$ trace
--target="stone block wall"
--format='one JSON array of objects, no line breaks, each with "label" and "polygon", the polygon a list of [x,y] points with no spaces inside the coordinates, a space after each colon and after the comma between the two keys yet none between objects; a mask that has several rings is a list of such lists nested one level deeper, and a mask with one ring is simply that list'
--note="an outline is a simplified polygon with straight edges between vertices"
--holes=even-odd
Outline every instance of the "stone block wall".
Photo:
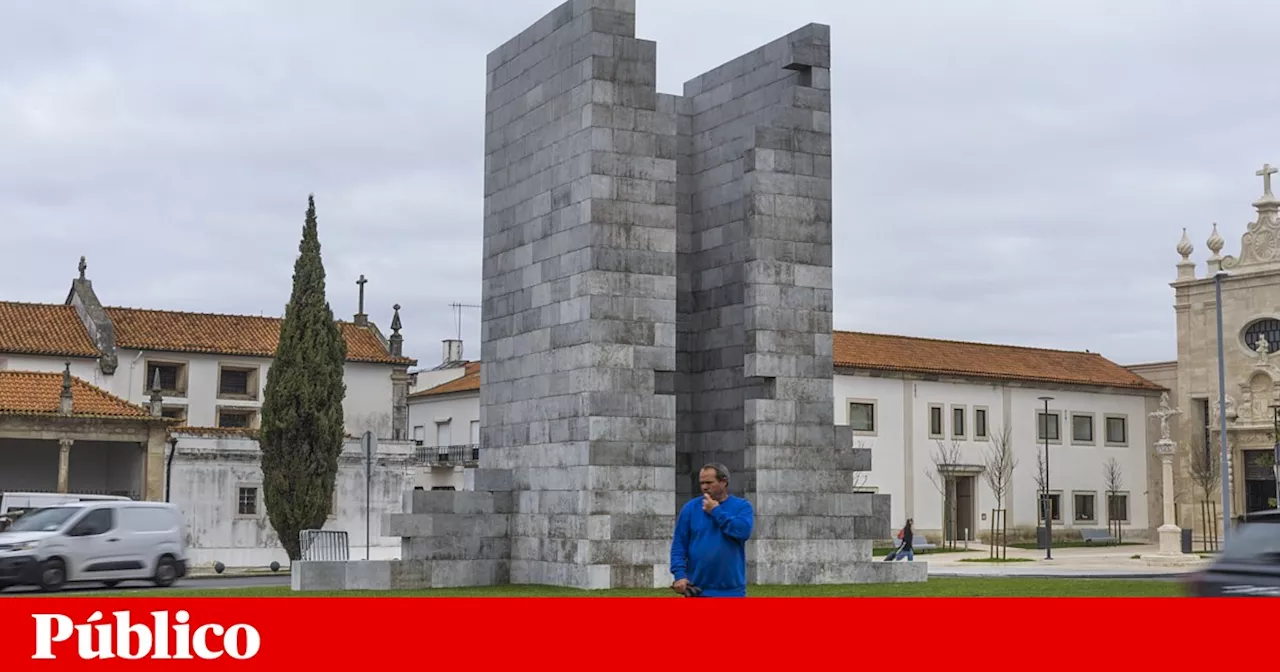
[{"label": "stone block wall", "polygon": [[482,470],[500,470],[515,491],[510,523],[511,581],[584,587],[651,586],[666,572],[668,538],[674,510],[675,401],[672,380],[675,368],[675,178],[675,109],[659,105],[656,93],[656,43],[635,39],[633,2],[567,2],[489,55],[487,95],[481,417]]}]

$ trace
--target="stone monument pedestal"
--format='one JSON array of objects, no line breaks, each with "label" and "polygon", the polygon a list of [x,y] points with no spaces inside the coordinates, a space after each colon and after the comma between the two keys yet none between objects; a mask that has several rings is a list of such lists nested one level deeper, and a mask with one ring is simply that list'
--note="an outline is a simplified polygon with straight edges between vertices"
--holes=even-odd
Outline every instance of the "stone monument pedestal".
[{"label": "stone monument pedestal", "polygon": [[1161,566],[1180,565],[1192,565],[1204,562],[1198,555],[1183,553],[1181,549],[1182,529],[1175,524],[1172,459],[1177,446],[1169,437],[1167,426],[1167,418],[1178,411],[1169,407],[1167,392],[1162,397],[1160,411],[1151,414],[1161,419],[1163,436],[1154,446],[1162,464],[1163,523],[1158,529],[1159,553],[1151,555],[1144,555],[1140,558],[1148,564]]}]

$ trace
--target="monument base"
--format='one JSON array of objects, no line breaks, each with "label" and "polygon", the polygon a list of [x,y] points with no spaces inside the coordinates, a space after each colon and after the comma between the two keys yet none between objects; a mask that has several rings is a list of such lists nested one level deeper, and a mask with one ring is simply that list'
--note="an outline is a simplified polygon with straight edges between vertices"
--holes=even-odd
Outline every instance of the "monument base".
[{"label": "monument base", "polygon": [[1197,554],[1186,554],[1181,551],[1182,529],[1175,525],[1167,524],[1161,526],[1157,529],[1159,537],[1159,552],[1155,554],[1145,554],[1141,556],[1141,560],[1150,565],[1159,566],[1188,566],[1202,564],[1207,562]]}]

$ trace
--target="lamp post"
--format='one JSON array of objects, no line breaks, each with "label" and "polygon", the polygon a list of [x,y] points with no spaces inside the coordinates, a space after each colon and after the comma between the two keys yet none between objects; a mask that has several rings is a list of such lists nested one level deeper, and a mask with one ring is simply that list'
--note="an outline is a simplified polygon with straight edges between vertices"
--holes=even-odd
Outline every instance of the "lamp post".
[{"label": "lamp post", "polygon": [[1044,403],[1043,428],[1045,463],[1043,478],[1044,482],[1044,489],[1042,503],[1044,514],[1046,534],[1046,560],[1052,559],[1052,506],[1049,488],[1049,473],[1050,465],[1048,426],[1049,410],[1049,403],[1054,397],[1042,396],[1038,398]]},{"label": "lamp post", "polygon": [[1225,373],[1222,302],[1222,280],[1229,275],[1225,272],[1220,270],[1214,274],[1217,339],[1217,352],[1219,407],[1220,461],[1223,520],[1223,541],[1224,545],[1229,541],[1231,516],[1230,483],[1228,468],[1229,461],[1227,435],[1227,425],[1225,397]]}]

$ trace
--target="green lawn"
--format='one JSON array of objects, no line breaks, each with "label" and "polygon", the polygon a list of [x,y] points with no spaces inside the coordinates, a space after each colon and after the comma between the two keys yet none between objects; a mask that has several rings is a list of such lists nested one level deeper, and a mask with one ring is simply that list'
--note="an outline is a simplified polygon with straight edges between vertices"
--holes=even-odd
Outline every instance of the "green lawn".
[{"label": "green lawn", "polygon": [[[1177,582],[1160,580],[1007,578],[985,577],[948,578],[931,578],[926,583],[814,586],[749,586],[748,595],[760,597],[1115,597],[1157,597],[1180,596],[1184,593]],[[669,590],[624,589],[601,591],[589,591],[543,586],[512,586],[410,591],[364,591],[293,593],[288,586],[191,590],[181,589],[76,593],[59,593],[69,597],[406,597],[678,597]]]}]

